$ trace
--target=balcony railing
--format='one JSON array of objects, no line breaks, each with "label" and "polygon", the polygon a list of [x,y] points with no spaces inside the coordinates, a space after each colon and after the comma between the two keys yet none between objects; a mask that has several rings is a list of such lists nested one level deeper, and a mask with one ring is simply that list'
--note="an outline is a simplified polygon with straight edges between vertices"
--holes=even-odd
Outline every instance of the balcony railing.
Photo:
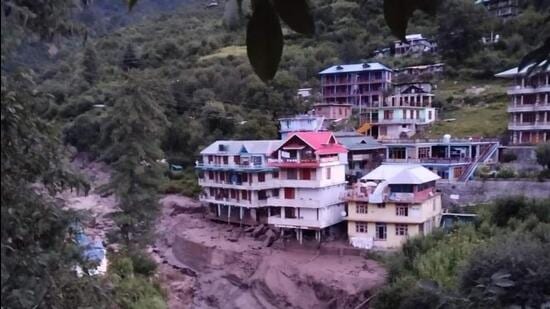
[{"label": "balcony railing", "polygon": [[508,105],[508,112],[520,112],[541,111],[550,111],[550,103],[538,102],[534,104],[513,104],[513,103]]},{"label": "balcony railing", "polygon": [[512,130],[545,130],[550,129],[550,122],[545,122],[540,121],[536,122],[521,122],[523,123],[517,122],[512,122],[508,124],[508,128]]},{"label": "balcony railing", "polygon": [[412,159],[414,158],[410,158],[408,159],[385,159],[384,162],[393,163],[420,163],[431,164],[429,163],[436,164],[443,164],[470,163],[473,161],[469,158],[420,158]]},{"label": "balcony railing", "polygon": [[252,163],[246,164],[234,164],[236,163],[228,164],[222,164],[211,162],[206,163],[204,162],[199,162],[195,164],[196,169],[197,168],[222,168],[229,169],[233,168],[238,169],[257,169],[266,168],[268,167],[264,164],[256,164]]},{"label": "balcony railing", "polygon": [[271,216],[269,217],[268,218],[268,224],[274,225],[287,226],[299,226],[315,228],[320,228],[321,226],[321,222],[314,220],[308,220],[301,218],[283,218],[280,216]]},{"label": "balcony railing", "polygon": [[427,119],[423,118],[415,118],[413,119],[379,119],[377,122],[380,124],[408,124],[421,123],[425,123]]},{"label": "balcony railing", "polygon": [[507,88],[507,93],[510,94],[519,94],[526,93],[524,94],[531,93],[546,92],[550,91],[550,84],[537,84],[535,85],[527,85],[523,87],[520,85],[512,86]]}]

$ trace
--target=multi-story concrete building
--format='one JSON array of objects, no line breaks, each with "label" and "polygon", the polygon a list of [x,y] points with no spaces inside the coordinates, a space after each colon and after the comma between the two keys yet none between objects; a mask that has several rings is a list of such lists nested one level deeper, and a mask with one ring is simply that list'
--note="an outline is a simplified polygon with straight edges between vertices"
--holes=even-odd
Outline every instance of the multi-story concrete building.
[{"label": "multi-story concrete building", "polygon": [[280,129],[279,132],[281,136],[281,139],[285,139],[293,132],[313,132],[322,131],[325,119],[324,117],[320,116],[312,115],[298,115],[290,117],[285,117],[279,118]]},{"label": "multi-story concrete building", "polygon": [[511,145],[530,145],[550,141],[550,68],[537,72],[530,76],[526,76],[528,68],[524,68],[520,73],[517,68],[514,68],[495,75],[498,77],[514,79],[514,85],[509,88],[507,92],[511,99],[508,109],[509,118],[508,127]]},{"label": "multi-story concrete building", "polygon": [[355,132],[334,132],[338,142],[342,144],[348,151],[347,160],[348,158],[348,164],[346,168],[346,178],[349,183],[353,183],[366,174],[375,168],[379,166],[386,157],[386,147],[372,137]]},{"label": "multi-story concrete building", "polygon": [[269,160],[269,167],[278,168],[278,186],[267,200],[269,207],[268,223],[286,230],[295,230],[298,240],[302,241],[304,231],[310,232],[314,230],[316,239],[320,241],[323,229],[343,221],[344,202],[340,199],[345,191],[345,170],[347,150],[337,142],[332,132],[296,132],[289,135],[285,141],[277,148],[273,152]]},{"label": "multi-story concrete building", "polygon": [[409,237],[429,234],[433,229],[439,226],[441,214],[441,195],[435,191],[435,183],[440,177],[422,166],[409,164],[389,165],[383,164],[362,178],[362,182],[355,185],[353,189],[348,191],[346,195],[347,205],[348,236],[351,244],[356,247],[371,249],[388,249],[400,247]]},{"label": "multi-story concrete building", "polygon": [[397,164],[409,163],[420,164],[437,174],[443,179],[449,181],[466,181],[470,179],[479,165],[485,163],[489,164],[498,162],[498,150],[499,144],[498,140],[466,139],[451,139],[449,135],[441,139],[403,140],[386,140],[382,142],[387,148],[385,163],[399,163]]},{"label": "multi-story concrete building", "polygon": [[422,34],[411,34],[405,36],[405,41],[400,40],[396,40],[393,47],[394,51],[394,55],[397,57],[408,55],[420,55],[424,53],[433,53],[437,51],[437,44],[436,42],[423,37]]},{"label": "multi-story concrete building", "polygon": [[475,4],[480,4],[485,6],[489,12],[491,14],[497,17],[505,19],[512,17],[517,16],[519,12],[519,0],[477,0]]},{"label": "multi-story concrete building", "polygon": [[322,102],[318,103],[314,105],[316,115],[320,115],[324,116],[328,119],[347,118],[351,115],[352,109],[361,114],[369,112],[368,108],[377,107],[382,104],[385,94],[391,88],[392,74],[392,70],[384,65],[376,62],[372,63],[365,63],[333,66],[320,72],[321,84]]},{"label": "multi-story concrete building", "polygon": [[436,118],[436,110],[432,106],[432,102],[433,96],[431,83],[424,82],[422,83],[410,83],[394,84],[394,94],[387,97],[382,105],[372,111],[372,118],[368,120],[378,130],[370,130],[371,134],[380,139],[386,139],[409,138],[416,134],[417,131],[433,123]]},{"label": "multi-story concrete building", "polygon": [[279,192],[279,173],[277,168],[268,166],[268,157],[282,142],[278,140],[247,141],[223,140],[225,141],[216,141],[201,151],[201,162],[197,162],[197,166],[199,178],[198,183],[204,189],[199,198],[208,208],[208,216],[212,219],[235,223],[250,224],[267,223],[267,197]]}]

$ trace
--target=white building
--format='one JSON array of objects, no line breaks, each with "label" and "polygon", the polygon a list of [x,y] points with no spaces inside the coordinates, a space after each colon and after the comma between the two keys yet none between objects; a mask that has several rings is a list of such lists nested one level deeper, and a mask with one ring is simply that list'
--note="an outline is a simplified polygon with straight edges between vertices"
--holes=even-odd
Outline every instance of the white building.
[{"label": "white building", "polygon": [[290,117],[279,118],[280,130],[280,134],[282,139],[287,138],[290,133],[295,132],[301,132],[308,131],[315,132],[323,130],[323,125],[325,118],[321,116],[305,115],[298,115]]},{"label": "white building", "polygon": [[394,50],[395,56],[414,55],[419,55],[425,53],[433,53],[437,51],[437,44],[433,41],[423,37],[422,34],[411,34],[405,36],[405,42],[398,40],[394,42]]},{"label": "white building", "polygon": [[279,176],[278,169],[267,165],[268,156],[282,143],[278,140],[250,141],[223,140],[215,142],[201,151],[202,162],[197,162],[197,166],[199,177],[198,183],[203,189],[199,199],[208,207],[210,219],[236,223],[249,224],[267,223],[267,200],[270,195],[279,191],[279,184],[277,180]]},{"label": "white building", "polygon": [[345,192],[345,170],[347,159],[347,151],[342,145],[338,144],[332,132],[295,132],[290,135],[272,154],[269,160],[269,166],[279,168],[279,191],[273,190],[273,195],[268,198],[269,212],[268,223],[281,228],[295,230],[298,240],[302,241],[304,231],[315,231],[315,238],[320,241],[323,229],[343,221],[344,203],[341,198]]}]

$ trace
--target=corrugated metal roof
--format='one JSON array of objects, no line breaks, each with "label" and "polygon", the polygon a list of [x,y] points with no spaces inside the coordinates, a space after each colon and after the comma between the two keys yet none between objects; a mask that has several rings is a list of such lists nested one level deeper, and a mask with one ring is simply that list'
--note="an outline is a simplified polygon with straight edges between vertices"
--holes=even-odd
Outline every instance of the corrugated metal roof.
[{"label": "corrugated metal roof", "polygon": [[[518,71],[518,67],[513,68],[502,72],[494,75],[496,76],[494,77],[499,77],[504,78],[513,77],[517,75],[525,75],[528,70],[528,69],[532,67],[532,65],[529,65],[519,72]],[[541,66],[541,67],[545,65],[547,61],[543,61],[539,66]],[[549,65],[546,69],[546,72],[550,72],[550,67]]]},{"label": "corrugated metal roof", "polygon": [[[336,65],[328,68],[318,73],[319,75],[327,74],[342,73],[357,72],[370,71],[383,70],[392,71],[391,69],[384,65],[380,63],[376,62],[372,62],[370,63],[346,64],[342,65]],[[364,65],[366,64],[369,66]]]},{"label": "corrugated metal roof", "polygon": [[374,180],[387,181],[388,184],[420,184],[440,179],[439,176],[426,168],[418,164],[383,164],[361,178],[363,180]]},{"label": "corrugated metal roof", "polygon": [[[213,143],[201,151],[200,153],[204,155],[207,154],[239,154],[244,147],[247,153],[256,154],[269,154],[276,149],[283,143],[279,140],[221,140]],[[225,147],[225,151],[220,151],[220,145],[223,145]]]}]

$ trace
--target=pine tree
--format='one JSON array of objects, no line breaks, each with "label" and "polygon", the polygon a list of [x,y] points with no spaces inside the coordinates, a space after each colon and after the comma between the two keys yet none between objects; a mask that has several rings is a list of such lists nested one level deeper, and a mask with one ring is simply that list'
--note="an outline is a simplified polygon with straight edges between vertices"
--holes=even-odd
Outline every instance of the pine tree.
[{"label": "pine tree", "polygon": [[85,49],[82,62],[82,75],[84,79],[91,85],[95,84],[99,77],[98,70],[98,64],[97,55],[94,49],[90,47]]},{"label": "pine tree", "polygon": [[157,191],[163,167],[156,162],[163,157],[160,142],[164,127],[168,125],[163,109],[157,102],[161,100],[171,100],[171,95],[167,93],[168,87],[153,80],[147,80],[134,76],[130,78],[119,88],[116,101],[102,130],[102,137],[104,145],[109,145],[105,151],[104,157],[110,161],[114,171],[109,186],[116,195],[121,212],[116,215],[115,219],[120,229],[121,238],[128,244],[143,243],[151,223],[155,218],[157,210]]},{"label": "pine tree", "polygon": [[132,44],[128,44],[123,55],[122,65],[121,65],[123,70],[127,71],[131,69],[139,68],[139,59],[137,58],[135,50]]}]

